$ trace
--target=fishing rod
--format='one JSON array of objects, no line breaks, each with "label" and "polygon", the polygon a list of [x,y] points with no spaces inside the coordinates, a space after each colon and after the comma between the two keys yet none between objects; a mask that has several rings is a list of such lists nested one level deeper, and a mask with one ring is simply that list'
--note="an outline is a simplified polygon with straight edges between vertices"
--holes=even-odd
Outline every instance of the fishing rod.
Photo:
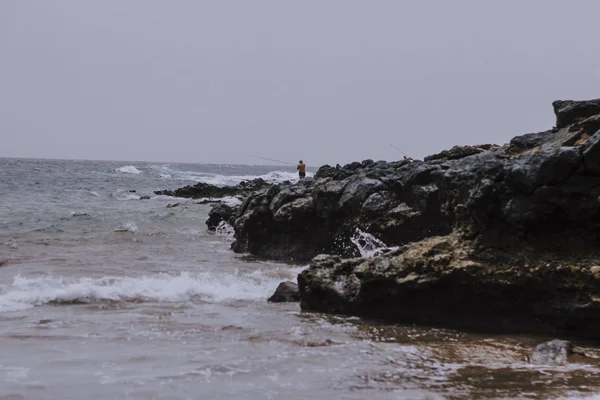
[{"label": "fishing rod", "polygon": [[241,153],[239,154],[255,158],[271,161],[286,164],[291,165],[295,165],[294,163],[273,159],[265,157],[257,156],[249,154]]},{"label": "fishing rod", "polygon": [[410,157],[405,153],[403,152],[399,149],[390,143],[388,143],[390,146],[402,154],[407,157]]}]

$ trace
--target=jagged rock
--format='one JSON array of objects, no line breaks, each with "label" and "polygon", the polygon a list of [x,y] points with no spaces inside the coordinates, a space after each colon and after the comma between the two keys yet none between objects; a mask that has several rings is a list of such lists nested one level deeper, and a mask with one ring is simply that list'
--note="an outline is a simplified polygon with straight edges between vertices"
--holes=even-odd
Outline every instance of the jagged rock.
[{"label": "jagged rock", "polygon": [[142,196],[141,195],[140,200],[147,200],[151,199],[151,197],[147,195],[143,195],[145,196]]},{"label": "jagged rock", "polygon": [[576,171],[581,165],[581,155],[577,149],[566,147],[562,147],[536,151],[525,154],[518,158],[511,164],[510,171],[508,175],[508,183],[524,193],[531,193],[537,188],[541,186],[551,184],[555,185],[566,179]]},{"label": "jagged rock", "polygon": [[382,190],[384,191],[379,191],[372,194],[365,200],[362,206],[362,214],[367,218],[371,218],[375,216],[380,215],[393,208],[399,203],[399,199],[394,192],[387,190]]},{"label": "jagged rock", "polygon": [[584,161],[585,167],[588,171],[596,174],[600,174],[600,131],[598,131],[585,142],[582,147],[582,153]]},{"label": "jagged rock", "polygon": [[327,178],[331,178],[335,176],[335,175],[341,168],[341,167],[338,163],[335,168],[329,165],[324,165],[320,167],[317,171],[314,176],[315,179]]},{"label": "jagged rock", "polygon": [[556,116],[556,128],[560,129],[567,126],[592,116],[600,114],[600,99],[596,99],[592,100],[583,101],[561,100],[555,101],[552,103]]},{"label": "jagged rock", "polygon": [[[589,259],[580,258],[576,261],[559,253],[540,255],[534,248],[518,253],[508,252],[504,249],[487,248],[483,249],[464,239],[458,234],[432,237],[372,259],[345,259],[321,256],[298,276],[302,310],[348,314],[388,320],[403,323],[416,323],[482,331],[507,332],[542,332],[597,340],[600,329],[600,279],[591,272]],[[598,253],[591,257],[597,260]]]},{"label": "jagged rock", "polygon": [[[244,204],[235,220],[236,242],[233,250],[279,260],[304,262],[323,252],[355,257],[357,248],[350,241],[357,228],[373,235],[390,246],[401,246],[431,237],[458,232],[464,240],[474,240],[478,246],[537,246],[541,251],[557,246],[565,251],[576,247],[584,250],[600,239],[600,176],[597,172],[598,135],[587,136],[589,132],[600,124],[600,115],[590,115],[591,107],[581,111],[582,105],[576,105],[577,112],[570,117],[572,123],[544,132],[519,136],[504,146],[489,145],[459,146],[420,161],[409,162],[405,160],[390,162],[367,160],[334,167],[323,166],[313,179],[306,179],[298,183],[277,185],[268,191],[255,192]],[[571,113],[564,106],[558,107],[560,113]]]},{"label": "jagged rock", "polygon": [[552,138],[555,133],[556,132],[552,130],[542,132],[534,133],[530,133],[515,137],[510,140],[509,149],[509,153],[521,153],[527,151],[527,150],[540,149],[543,144]]},{"label": "jagged rock", "polygon": [[350,213],[359,211],[366,199],[374,192],[385,189],[384,184],[378,180],[359,176],[351,180],[345,185],[341,194],[336,208],[341,211],[344,211]]},{"label": "jagged rock", "polygon": [[491,148],[491,145],[483,145],[479,146],[455,146],[448,150],[445,150],[439,153],[425,157],[424,161],[442,160],[441,159],[451,160],[463,158],[472,155],[480,153]]},{"label": "jagged rock", "polygon": [[339,200],[348,181],[341,181],[326,179],[318,182],[312,192],[312,195],[315,206],[317,216],[326,218],[335,211],[336,211]]},{"label": "jagged rock", "polygon": [[270,302],[299,302],[300,298],[297,284],[293,282],[287,281],[279,284],[274,293],[268,300]]},{"label": "jagged rock", "polygon": [[237,211],[239,207],[235,207],[222,203],[221,203],[214,206],[209,213],[209,217],[206,222],[208,230],[214,231],[219,226],[222,221],[224,221],[232,225]]},{"label": "jagged rock", "polygon": [[560,365],[568,363],[568,356],[573,353],[573,346],[569,341],[555,339],[538,345],[534,348],[528,358],[529,363],[544,365]]}]

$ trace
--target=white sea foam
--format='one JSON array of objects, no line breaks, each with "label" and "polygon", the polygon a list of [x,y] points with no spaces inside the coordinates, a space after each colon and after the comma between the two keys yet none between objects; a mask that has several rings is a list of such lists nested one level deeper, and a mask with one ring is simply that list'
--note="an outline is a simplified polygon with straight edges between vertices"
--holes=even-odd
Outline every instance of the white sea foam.
[{"label": "white sea foam", "polygon": [[134,166],[129,165],[127,166],[120,167],[116,169],[117,172],[133,174],[139,174],[142,172],[139,170]]},{"label": "white sea foam", "polygon": [[353,244],[355,244],[360,253],[361,257],[366,258],[370,258],[381,254],[385,250],[393,250],[397,247],[389,247],[384,243],[380,240],[374,237],[374,236],[359,229],[356,229],[356,234],[350,239]]},{"label": "white sea foam", "polygon": [[[297,173],[286,171],[272,171],[262,175],[225,175],[210,173],[205,173],[194,171],[182,171],[173,169],[166,165],[155,165],[150,167],[157,171],[159,176],[164,179],[172,179],[212,184],[218,186],[233,186],[243,181],[261,178],[270,183],[280,183],[287,180],[292,181],[296,181],[298,177]],[[307,178],[314,175],[311,173],[307,172]]]},{"label": "white sea foam", "polygon": [[216,230],[217,234],[231,238],[233,238],[234,234],[234,229],[230,224],[225,221],[221,221],[217,227]]},{"label": "white sea foam", "polygon": [[138,229],[137,225],[133,222],[127,222],[125,223],[124,223],[119,227],[115,229],[115,232],[136,232]]},{"label": "white sea foam", "polygon": [[195,199],[196,202],[211,201],[215,201],[224,203],[228,205],[233,206],[241,205],[243,202],[240,198],[231,196],[225,196],[227,197],[219,198],[205,198]]},{"label": "white sea foam", "polygon": [[[118,277],[84,278],[70,280],[58,277],[29,278],[18,276],[14,278],[12,284],[0,288],[0,312],[14,312],[50,303],[92,302],[99,301],[142,301],[179,302],[190,301],[198,298],[203,301],[216,302],[235,300],[265,300],[282,280],[281,274],[277,275],[258,270],[245,276],[239,274],[217,275],[206,272],[196,274],[182,273],[178,275],[165,274],[137,277]],[[285,271],[286,278],[293,279],[295,273],[300,272],[297,267]]]}]

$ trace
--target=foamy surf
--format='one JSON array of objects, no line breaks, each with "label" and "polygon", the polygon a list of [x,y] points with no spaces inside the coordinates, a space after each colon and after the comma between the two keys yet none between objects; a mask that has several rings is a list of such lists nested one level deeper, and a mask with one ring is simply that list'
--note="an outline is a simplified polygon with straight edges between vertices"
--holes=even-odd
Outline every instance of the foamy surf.
[{"label": "foamy surf", "polygon": [[[197,182],[211,184],[217,186],[234,186],[241,182],[260,178],[270,183],[280,183],[286,181],[295,181],[299,178],[297,172],[281,171],[271,171],[262,175],[224,175],[212,173],[206,173],[191,171],[182,171],[173,169],[168,166],[161,166],[155,165],[150,167],[158,172],[158,176],[164,179],[170,179]],[[314,175],[311,173],[307,172],[307,178]]]},{"label": "foamy surf", "polygon": [[132,174],[139,174],[142,172],[139,170],[134,166],[129,165],[127,166],[120,167],[116,169],[116,172]]},{"label": "foamy surf", "polygon": [[[195,274],[184,272],[178,275],[165,274],[137,277],[119,277],[81,278],[77,280],[69,280],[58,277],[30,278],[19,276],[15,277],[11,285],[0,287],[0,312],[11,312],[20,311],[47,304],[76,303],[89,303],[105,301],[135,301],[180,302],[191,301],[197,298],[207,302],[218,302],[234,300],[265,300],[272,293],[282,279],[282,275],[267,274],[257,271],[245,276],[239,274],[229,275],[215,275],[207,272]],[[282,273],[289,279],[300,270],[296,268]]]},{"label": "foamy surf", "polygon": [[137,231],[138,229],[137,225],[133,222],[125,222],[127,223],[123,223],[122,225],[115,229],[115,232],[131,232],[133,233]]}]

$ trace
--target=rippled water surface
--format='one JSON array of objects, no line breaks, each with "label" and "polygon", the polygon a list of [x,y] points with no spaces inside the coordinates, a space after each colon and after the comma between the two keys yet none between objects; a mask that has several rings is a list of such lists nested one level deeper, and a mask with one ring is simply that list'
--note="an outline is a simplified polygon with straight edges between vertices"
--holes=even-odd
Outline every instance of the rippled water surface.
[{"label": "rippled water surface", "polygon": [[[305,266],[252,261],[228,250],[232,239],[227,233],[208,233],[204,224],[210,207],[193,201],[152,195],[153,190],[172,189],[199,181],[225,185],[258,175],[275,182],[296,178],[293,170],[276,167],[0,159],[0,399],[323,399],[392,399],[593,398],[600,390],[600,369],[596,358],[576,356],[566,366],[534,366],[524,362],[528,351],[545,337],[477,335],[422,327],[386,325],[354,318],[301,312],[297,304],[270,304],[265,301],[280,281],[293,279]],[[357,239],[357,245],[369,245],[362,253],[369,256],[377,243]],[[184,204],[172,209],[165,206],[179,202]],[[593,356],[597,350],[581,345]]]}]

